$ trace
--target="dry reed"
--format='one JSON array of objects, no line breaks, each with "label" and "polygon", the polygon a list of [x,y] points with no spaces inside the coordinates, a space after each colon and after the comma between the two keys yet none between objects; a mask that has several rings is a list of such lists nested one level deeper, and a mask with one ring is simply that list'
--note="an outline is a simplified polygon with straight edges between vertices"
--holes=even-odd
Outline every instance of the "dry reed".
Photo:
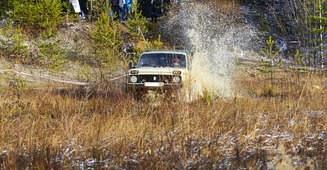
[{"label": "dry reed", "polygon": [[220,99],[208,99],[204,98],[190,102],[186,102],[174,99],[164,99],[156,96],[142,100],[134,100],[115,87],[105,91],[76,89],[72,87],[64,90],[51,89],[37,90],[27,90],[18,97],[13,89],[2,92],[0,96],[0,165],[1,169],[84,169],[90,167],[98,169],[118,169],[122,168],[131,169],[228,169],[246,168],[254,169],[281,168],[313,168],[322,169],[327,168],[327,143],[326,90],[322,81],[327,75],[322,72],[308,72],[296,77],[294,72],[289,71],[276,72],[272,83],[265,74],[258,73],[244,74],[236,79],[236,87],[238,95],[234,99],[227,101]]}]

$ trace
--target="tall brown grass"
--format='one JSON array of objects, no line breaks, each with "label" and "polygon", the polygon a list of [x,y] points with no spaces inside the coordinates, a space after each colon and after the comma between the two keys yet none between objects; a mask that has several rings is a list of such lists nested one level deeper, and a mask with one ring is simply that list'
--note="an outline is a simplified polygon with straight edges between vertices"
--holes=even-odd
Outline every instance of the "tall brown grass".
[{"label": "tall brown grass", "polygon": [[275,71],[274,80],[270,82],[270,76],[249,69],[248,73],[244,72],[235,78],[236,97],[228,101],[218,98],[209,100],[205,98],[190,102],[181,101],[174,98],[164,99],[160,96],[154,96],[141,100],[135,100],[127,95],[116,84],[107,84],[107,88],[97,90],[68,87],[64,89],[58,89],[54,87],[26,91],[18,97],[13,89],[3,89],[0,98],[0,169],[85,169],[89,167],[97,169],[240,169],[263,169],[274,168],[278,169],[309,168],[323,169],[327,168],[327,133],[327,107],[326,96],[327,92],[324,82],[326,78],[326,72],[306,72],[299,75],[292,71]]}]

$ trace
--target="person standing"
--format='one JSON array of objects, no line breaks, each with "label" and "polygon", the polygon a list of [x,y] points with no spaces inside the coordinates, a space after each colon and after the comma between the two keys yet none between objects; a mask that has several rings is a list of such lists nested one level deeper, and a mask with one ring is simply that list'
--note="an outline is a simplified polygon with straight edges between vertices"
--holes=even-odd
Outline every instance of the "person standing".
[{"label": "person standing", "polygon": [[111,10],[110,15],[111,19],[117,20],[119,16],[120,7],[119,6],[119,0],[110,0]]},{"label": "person standing", "polygon": [[131,13],[132,3],[133,5],[133,0],[125,0],[125,15],[124,20],[127,20],[129,17]]},{"label": "person standing", "polygon": [[151,22],[155,21],[155,23],[157,23],[157,19],[159,12],[159,11],[161,7],[161,0],[151,0]]},{"label": "person standing", "polygon": [[123,20],[125,15],[125,3],[126,5],[125,0],[119,0],[119,5],[120,11],[119,16],[120,20]]}]

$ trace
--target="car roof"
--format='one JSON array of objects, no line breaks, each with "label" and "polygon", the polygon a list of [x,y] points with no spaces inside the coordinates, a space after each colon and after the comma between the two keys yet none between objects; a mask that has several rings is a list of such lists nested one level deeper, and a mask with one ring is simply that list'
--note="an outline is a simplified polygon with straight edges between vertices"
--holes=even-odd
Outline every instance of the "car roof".
[{"label": "car roof", "polygon": [[182,54],[186,54],[186,55],[190,54],[190,52],[186,50],[155,50],[151,51],[144,52],[141,54],[148,54],[163,53],[171,53]]}]

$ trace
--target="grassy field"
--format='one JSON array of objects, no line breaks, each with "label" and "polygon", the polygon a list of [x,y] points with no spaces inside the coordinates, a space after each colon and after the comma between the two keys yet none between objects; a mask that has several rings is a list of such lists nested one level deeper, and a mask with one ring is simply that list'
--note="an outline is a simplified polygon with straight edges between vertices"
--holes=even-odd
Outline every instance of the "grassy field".
[{"label": "grassy field", "polygon": [[[135,100],[123,91],[120,82],[101,83],[94,87],[80,87],[45,81],[36,83],[31,79],[11,73],[0,73],[0,169],[186,169],[327,169],[327,71],[299,71],[292,69],[274,69],[272,73],[261,70],[256,63],[237,64],[234,79],[235,97],[228,99],[207,94],[199,99],[191,101],[185,101],[174,98],[164,98],[160,95],[151,95],[141,100]],[[214,7],[226,10],[239,9],[237,5],[238,0],[216,0],[211,2]]]},{"label": "grassy field", "polygon": [[186,102],[172,98],[166,99],[154,96],[141,100],[134,100],[122,91],[119,83],[112,83],[100,85],[97,90],[86,88],[78,88],[74,86],[61,88],[52,84],[36,89],[24,88],[17,83],[12,83],[7,87],[2,87],[0,95],[0,169],[85,169],[89,168],[102,169],[253,169],[327,169],[327,163],[327,116],[327,90],[325,86],[326,76],[326,71],[307,71],[300,73],[288,70],[275,70],[273,75],[262,73],[255,68],[240,66],[239,72],[235,78],[236,97],[229,100],[207,96],[191,102]]}]

